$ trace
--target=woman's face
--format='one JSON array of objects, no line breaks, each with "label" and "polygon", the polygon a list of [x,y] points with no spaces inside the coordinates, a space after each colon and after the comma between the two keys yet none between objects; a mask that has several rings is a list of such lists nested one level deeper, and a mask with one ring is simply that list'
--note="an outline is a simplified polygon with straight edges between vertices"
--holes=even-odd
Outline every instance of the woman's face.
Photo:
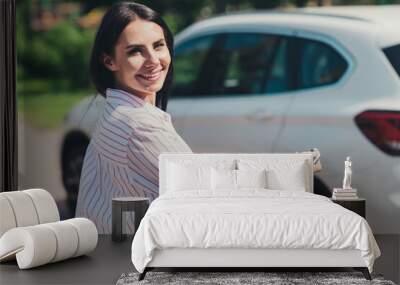
[{"label": "woman's face", "polygon": [[116,44],[113,58],[105,54],[103,59],[106,67],[114,73],[114,77],[116,81],[116,87],[134,94],[144,99],[146,96],[153,95],[161,89],[165,80],[171,60],[171,58],[164,36],[162,28],[156,23],[140,19],[136,19],[127,25],[120,35]]}]

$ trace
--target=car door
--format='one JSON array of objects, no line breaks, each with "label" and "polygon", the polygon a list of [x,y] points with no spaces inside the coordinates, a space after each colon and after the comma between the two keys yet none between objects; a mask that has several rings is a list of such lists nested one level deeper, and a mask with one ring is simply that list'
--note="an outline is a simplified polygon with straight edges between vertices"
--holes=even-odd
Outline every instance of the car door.
[{"label": "car door", "polygon": [[[225,33],[221,32],[206,36],[195,37],[177,46],[175,61],[175,80],[172,96],[186,103],[187,110],[183,125],[177,131],[195,152],[270,152],[283,126],[285,113],[290,102],[290,96],[280,96],[290,91],[291,85],[290,70],[291,66],[287,53],[289,37],[257,32],[236,32]],[[196,67],[195,73],[190,73],[182,67],[186,58],[186,65],[193,67],[193,62]],[[178,100],[171,100],[171,105],[179,104]],[[197,52],[201,46],[203,53]]]},{"label": "car door", "polygon": [[202,36],[194,38],[175,47],[175,57],[173,62],[174,68],[174,75],[173,84],[167,111],[171,114],[171,118],[174,126],[178,133],[182,136],[184,135],[186,117],[191,115],[190,111],[193,105],[193,100],[192,96],[195,92],[194,83],[200,72],[202,66],[215,42],[216,38],[213,34],[209,36]]},{"label": "car door", "polygon": [[351,110],[352,96],[350,89],[346,88],[346,80],[352,73],[353,65],[350,55],[337,44],[318,35],[313,37],[308,33],[299,33],[293,41],[292,49],[296,59],[294,63],[295,85],[294,98],[287,116],[285,127],[279,139],[276,150],[280,152],[292,152],[315,147],[319,149],[322,155],[323,171],[317,175],[325,184],[333,187],[342,179],[343,171],[343,161],[348,154],[358,161],[366,161],[361,164],[368,165],[368,160],[358,146],[353,145],[353,141],[360,135],[354,124],[354,115]]}]

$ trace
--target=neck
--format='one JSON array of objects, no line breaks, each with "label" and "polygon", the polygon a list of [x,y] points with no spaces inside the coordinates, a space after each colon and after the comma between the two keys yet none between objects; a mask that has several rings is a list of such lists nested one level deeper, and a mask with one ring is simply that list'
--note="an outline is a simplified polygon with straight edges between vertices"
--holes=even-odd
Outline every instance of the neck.
[{"label": "neck", "polygon": [[150,95],[146,95],[143,99],[143,97],[139,97],[141,98],[146,102],[150,103],[151,105],[155,105],[156,94],[154,93]]}]

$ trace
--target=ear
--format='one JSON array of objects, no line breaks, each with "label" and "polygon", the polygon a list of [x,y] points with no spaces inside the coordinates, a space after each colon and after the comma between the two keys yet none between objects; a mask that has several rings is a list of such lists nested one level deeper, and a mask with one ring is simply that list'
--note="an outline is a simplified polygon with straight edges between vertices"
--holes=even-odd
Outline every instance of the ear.
[{"label": "ear", "polygon": [[111,71],[116,71],[117,69],[117,68],[114,61],[112,57],[104,53],[103,54],[101,58],[101,62],[102,61],[105,67]]}]

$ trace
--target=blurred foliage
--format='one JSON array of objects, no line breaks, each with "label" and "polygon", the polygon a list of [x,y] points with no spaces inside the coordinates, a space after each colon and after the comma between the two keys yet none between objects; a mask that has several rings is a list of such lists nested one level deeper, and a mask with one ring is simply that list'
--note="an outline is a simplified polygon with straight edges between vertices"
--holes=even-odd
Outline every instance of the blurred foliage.
[{"label": "blurred foliage", "polygon": [[42,94],[34,96],[24,96],[23,94],[19,94],[17,102],[18,102],[18,113],[23,116],[23,119],[35,128],[46,129],[57,128],[61,126],[66,116],[72,107],[80,102],[85,97],[89,95],[88,91],[59,92],[55,97],[53,93]]},{"label": "blurred foliage", "polygon": [[30,15],[30,1],[21,1],[17,7],[16,45],[17,43],[17,92],[25,94],[40,94],[62,90],[68,90],[87,89],[90,85],[88,73],[88,69],[91,47],[94,40],[95,30],[91,29],[82,29],[73,22],[69,20],[65,20],[58,22],[55,26],[48,30],[44,31],[33,31],[30,27],[29,23]]},{"label": "blurred foliage", "polygon": [[[24,78],[28,77],[39,78],[59,82],[64,78],[64,84],[53,86],[53,90],[57,90],[58,87],[76,89],[88,87],[89,83],[87,72],[91,45],[95,35],[89,31],[80,31],[73,26],[65,22],[62,22],[52,29],[42,33],[35,33],[26,45],[22,44],[28,48],[21,48],[22,52],[18,53],[18,63],[23,73],[19,75]],[[25,87],[25,92],[33,91],[41,91],[33,86],[31,91],[29,87]]]}]

